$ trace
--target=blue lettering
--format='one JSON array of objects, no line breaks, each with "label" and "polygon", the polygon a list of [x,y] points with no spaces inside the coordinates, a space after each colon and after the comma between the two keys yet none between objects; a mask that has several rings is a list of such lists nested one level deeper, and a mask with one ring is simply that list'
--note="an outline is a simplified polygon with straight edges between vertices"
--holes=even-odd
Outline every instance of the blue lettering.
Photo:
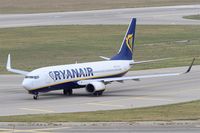
[{"label": "blue lettering", "polygon": [[66,77],[65,72],[67,71],[63,70],[62,71],[60,70],[61,75],[62,73],[62,78],[65,79],[65,75]]},{"label": "blue lettering", "polygon": [[87,69],[85,68],[84,67],[85,77],[87,77]]},{"label": "blue lettering", "polygon": [[81,77],[93,76],[94,75],[93,73],[93,69],[89,67],[85,68],[82,68],[67,70],[51,71],[50,70],[49,75],[54,81],[64,79],[76,78]]},{"label": "blue lettering", "polygon": [[85,77],[85,75],[84,71],[80,68],[79,69],[79,76],[82,77],[82,76]]},{"label": "blue lettering", "polygon": [[67,79],[72,78],[72,75],[70,71],[69,70],[65,70],[67,71]]},{"label": "blue lettering", "polygon": [[61,80],[60,74],[59,71],[54,71],[55,79],[55,80],[59,80],[57,79]]},{"label": "blue lettering", "polygon": [[55,82],[55,77],[53,72],[51,71],[50,70],[49,75]]},{"label": "blue lettering", "polygon": [[71,69],[73,76],[73,78],[78,77],[79,77],[79,73],[77,69]]},{"label": "blue lettering", "polygon": [[89,67],[87,67],[88,74],[86,75],[90,76],[93,76],[93,69]]}]

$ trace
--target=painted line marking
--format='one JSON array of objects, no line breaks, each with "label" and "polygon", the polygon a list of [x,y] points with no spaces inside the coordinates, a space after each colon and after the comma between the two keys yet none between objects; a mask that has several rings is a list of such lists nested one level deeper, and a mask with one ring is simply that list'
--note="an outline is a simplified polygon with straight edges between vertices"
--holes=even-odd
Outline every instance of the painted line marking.
[{"label": "painted line marking", "polygon": [[200,125],[195,125],[196,128],[200,128]]},{"label": "painted line marking", "polygon": [[4,131],[2,133],[6,132],[5,133],[11,132],[20,133],[28,133],[26,132],[33,133],[50,133],[54,130],[65,129],[70,128],[72,127],[60,127],[56,128],[49,128],[35,129],[10,129],[12,128],[8,129],[4,128],[0,128],[0,131]]},{"label": "painted line marking", "polygon": [[42,112],[49,113],[53,113],[54,111],[49,110],[37,109],[25,108],[20,108],[18,109],[24,110],[33,111]]},{"label": "painted line marking", "polygon": [[85,104],[91,105],[104,106],[117,107],[127,107],[123,105],[117,105],[109,104],[105,104],[100,102],[98,103],[87,103]]}]

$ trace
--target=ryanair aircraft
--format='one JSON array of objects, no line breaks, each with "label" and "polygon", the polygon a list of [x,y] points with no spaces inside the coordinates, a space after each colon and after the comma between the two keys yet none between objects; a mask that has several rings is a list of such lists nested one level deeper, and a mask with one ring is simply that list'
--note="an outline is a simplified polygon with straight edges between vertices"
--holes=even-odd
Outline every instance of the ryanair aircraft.
[{"label": "ryanair aircraft", "polygon": [[187,73],[190,71],[192,66],[194,62],[194,58],[192,63],[186,72],[182,73],[170,73],[151,75],[133,76],[125,77],[121,77],[126,73],[127,73],[132,66],[136,64],[144,63],[149,62],[162,60],[164,59],[151,60],[136,62],[132,59],[135,37],[136,20],[137,19],[133,18],[130,24],[121,46],[117,54],[110,58],[104,57],[102,56],[100,57],[106,60],[104,61],[93,62],[76,64],[65,65],[53,66],[45,67],[34,70],[30,72],[19,70],[11,68],[11,61],[10,54],[8,55],[7,66],[7,70],[11,72],[20,74],[25,76],[22,85],[30,94],[32,94],[34,99],[38,99],[38,94],[41,93],[62,89],[65,96],[66,95],[72,95],[74,89],[86,87],[86,91],[96,96],[100,96],[104,92],[106,88],[106,84],[116,81],[117,82],[122,82],[125,80],[134,80],[138,81],[138,80],[146,78],[150,78],[170,76],[175,76]]}]

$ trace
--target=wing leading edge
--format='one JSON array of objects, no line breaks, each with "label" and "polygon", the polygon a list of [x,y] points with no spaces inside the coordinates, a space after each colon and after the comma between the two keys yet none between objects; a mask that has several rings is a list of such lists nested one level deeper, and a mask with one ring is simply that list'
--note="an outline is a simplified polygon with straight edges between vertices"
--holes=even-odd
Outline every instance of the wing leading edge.
[{"label": "wing leading edge", "polygon": [[184,74],[189,73],[194,63],[195,59],[195,58],[193,59],[191,64],[187,70],[188,71],[186,71],[182,73],[170,73],[160,74],[148,75],[134,76],[124,77],[108,78],[102,78],[96,79],[84,80],[78,81],[78,84],[81,85],[86,85],[92,82],[101,82],[105,83],[114,82],[121,82],[125,80],[137,80],[135,81],[142,79],[150,78],[163,77],[176,76]]}]

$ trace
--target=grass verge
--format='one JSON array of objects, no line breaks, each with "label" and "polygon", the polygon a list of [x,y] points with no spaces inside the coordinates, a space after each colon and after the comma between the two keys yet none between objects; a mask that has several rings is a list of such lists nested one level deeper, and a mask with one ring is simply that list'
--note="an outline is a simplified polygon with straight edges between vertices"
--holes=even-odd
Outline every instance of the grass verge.
[{"label": "grass verge", "polygon": [[123,8],[129,8],[139,7],[160,6],[179,5],[196,4],[200,4],[199,0],[122,0],[124,1],[118,0],[69,0],[0,0],[0,14],[5,13],[33,13],[48,12],[69,11],[73,11],[94,10],[104,9]]},{"label": "grass verge", "polygon": [[200,20],[200,14],[196,15],[185,16],[182,18],[189,19]]},{"label": "grass verge", "polygon": [[[7,73],[5,67],[8,53],[11,53],[13,67],[16,68],[30,71],[37,68],[51,65],[68,64],[78,62],[78,63],[92,61],[103,60],[97,57],[101,55],[110,57],[117,53],[127,28],[127,25],[101,25],[89,26],[56,26],[38,27],[16,28],[0,29],[0,36],[0,73]],[[200,49],[200,26],[157,26],[137,26],[136,37],[136,41],[134,53],[134,58],[136,61],[162,58],[175,58],[173,59],[154,63],[150,63],[143,65],[138,65],[134,67],[134,70],[156,68],[172,67],[189,65],[193,57],[199,57]],[[195,64],[200,64],[200,62],[197,58]]]},{"label": "grass verge", "polygon": [[191,102],[185,103],[160,106],[143,108],[133,109],[118,110],[108,111],[85,112],[81,113],[71,113],[51,114],[29,115],[13,116],[0,116],[0,122],[125,122],[146,121],[162,121],[183,120],[195,120],[200,119],[200,101],[195,101]]}]

